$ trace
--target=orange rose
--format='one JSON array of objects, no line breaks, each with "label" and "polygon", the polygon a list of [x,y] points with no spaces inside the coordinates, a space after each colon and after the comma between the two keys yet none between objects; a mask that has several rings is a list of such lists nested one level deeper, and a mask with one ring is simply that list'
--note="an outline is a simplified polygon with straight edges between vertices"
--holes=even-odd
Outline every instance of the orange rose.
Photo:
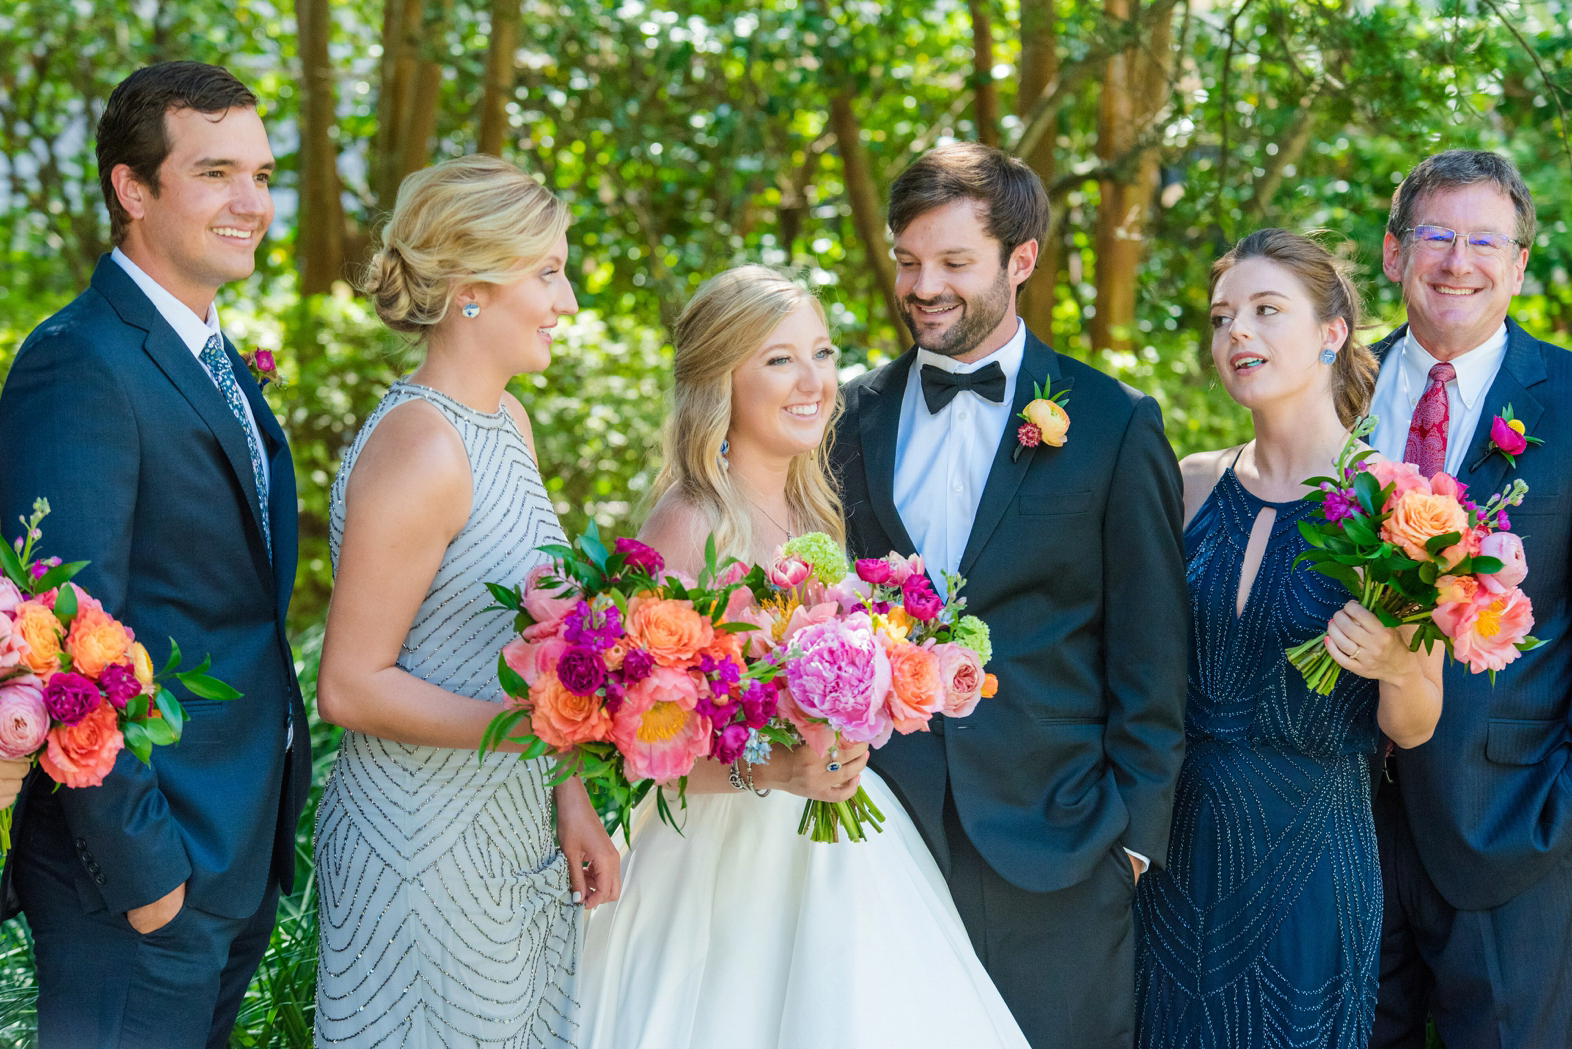
[{"label": "orange rose", "polygon": [[1455,498],[1412,490],[1403,494],[1397,501],[1390,516],[1382,526],[1382,538],[1400,547],[1412,559],[1422,561],[1432,559],[1425,549],[1426,540],[1452,532],[1465,533],[1468,529],[1467,515]]},{"label": "orange rose", "polygon": [[939,671],[938,660],[930,650],[905,642],[887,646],[887,654],[890,662],[892,690],[887,701],[896,730],[904,734],[919,730],[926,731],[930,716],[942,707],[946,692]]},{"label": "orange rose", "polygon": [[101,608],[84,605],[76,614],[63,644],[71,657],[73,670],[95,680],[107,665],[125,661],[133,639],[130,631]]},{"label": "orange rose", "polygon": [[708,655],[716,661],[724,661],[730,659],[740,664],[744,663],[743,654],[743,643],[744,635],[728,631],[716,631],[712,629],[712,642],[701,651],[700,655]]},{"label": "orange rose", "polygon": [[46,773],[64,786],[76,788],[101,785],[114,764],[124,741],[117,724],[117,714],[107,701],[101,701],[99,706],[74,725],[61,724],[50,730],[45,751],[40,755],[39,762]]},{"label": "orange rose", "polygon": [[634,601],[627,627],[627,633],[653,656],[659,665],[683,668],[694,663],[698,655],[712,643],[714,631],[710,621],[695,611],[690,601],[667,599]]},{"label": "orange rose", "polygon": [[1039,398],[1030,402],[1022,412],[1028,421],[1037,426],[1041,432],[1042,443],[1052,447],[1059,447],[1065,444],[1070,420],[1066,411],[1059,405],[1045,398]]},{"label": "orange rose", "polygon": [[18,604],[13,611],[13,631],[27,643],[29,650],[22,655],[21,663],[45,681],[60,668],[61,642],[64,628],[52,610],[34,599]]},{"label": "orange rose", "polygon": [[553,671],[540,675],[529,690],[531,708],[531,728],[534,734],[555,748],[566,749],[579,743],[609,739],[612,726],[611,716],[605,710],[602,698],[597,695],[583,696],[576,695],[563,686]]}]

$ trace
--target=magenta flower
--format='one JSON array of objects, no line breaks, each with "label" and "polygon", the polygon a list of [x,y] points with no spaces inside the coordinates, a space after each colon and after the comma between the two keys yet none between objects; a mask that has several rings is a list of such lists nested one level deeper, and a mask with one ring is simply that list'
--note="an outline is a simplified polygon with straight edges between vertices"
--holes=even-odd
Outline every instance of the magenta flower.
[{"label": "magenta flower", "polygon": [[141,693],[141,684],[136,678],[133,668],[122,664],[110,664],[99,674],[99,683],[111,705],[117,710],[124,710],[131,699]]},{"label": "magenta flower", "polygon": [[75,725],[100,705],[101,698],[97,686],[89,679],[73,672],[61,672],[53,675],[43,691],[43,700],[51,718],[68,725]]},{"label": "magenta flower", "polygon": [[856,573],[860,579],[868,583],[876,585],[885,583],[890,580],[892,573],[891,565],[885,560],[881,559],[861,559],[856,562]]},{"label": "magenta flower", "polygon": [[729,724],[716,735],[712,743],[711,758],[723,764],[730,764],[740,757],[747,744],[749,736],[748,728],[741,724]]},{"label": "magenta flower", "polygon": [[556,668],[559,681],[568,691],[580,696],[588,696],[594,694],[606,680],[607,670],[604,660],[594,648],[583,644],[571,644],[563,651]]},{"label": "magenta flower", "polygon": [[257,369],[264,373],[270,373],[276,370],[276,362],[273,354],[270,350],[264,349],[257,349],[255,357],[255,362]]},{"label": "magenta flower", "polygon": [[1490,432],[1492,441],[1501,451],[1513,456],[1524,453],[1528,445],[1527,438],[1501,416],[1496,416],[1493,420]]},{"label": "magenta flower", "polygon": [[586,602],[580,601],[563,619],[563,638],[570,643],[585,645],[598,651],[609,649],[623,636],[623,627],[619,610],[613,605],[598,613]]},{"label": "magenta flower", "polygon": [[831,619],[805,627],[793,638],[792,653],[786,664],[787,683],[796,704],[807,717],[824,721],[850,741],[870,743],[888,735],[892,724],[884,701],[891,685],[891,669],[882,645],[876,640],[868,614],[857,612],[840,619]]},{"label": "magenta flower", "polygon": [[932,588],[925,576],[913,574],[903,587],[903,606],[906,612],[915,618],[926,622],[935,618],[943,609],[943,601]]},{"label": "magenta flower", "polygon": [[663,557],[653,548],[634,539],[620,537],[615,540],[614,549],[616,553],[625,555],[628,567],[641,569],[653,577],[658,576],[664,569]]},{"label": "magenta flower", "polygon": [[756,680],[750,680],[744,688],[741,697],[741,702],[746,726],[751,729],[761,728],[778,714],[777,694],[775,688],[765,686]]},{"label": "magenta flower", "polygon": [[649,675],[655,664],[654,658],[648,651],[641,648],[632,648],[626,654],[622,664],[621,671],[624,682],[627,686],[631,686],[641,681]]},{"label": "magenta flower", "polygon": [[1323,483],[1320,488],[1327,494],[1323,504],[1323,517],[1330,523],[1336,523],[1352,517],[1357,506],[1357,501],[1352,491],[1336,487],[1328,483]]}]

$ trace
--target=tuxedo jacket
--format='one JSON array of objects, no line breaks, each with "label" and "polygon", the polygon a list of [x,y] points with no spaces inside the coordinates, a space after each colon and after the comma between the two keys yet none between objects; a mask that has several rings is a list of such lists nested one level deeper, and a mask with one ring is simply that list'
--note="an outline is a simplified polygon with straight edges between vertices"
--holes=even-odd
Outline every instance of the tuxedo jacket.
[{"label": "tuxedo jacket", "polygon": [[[1529,569],[1522,588],[1533,604],[1535,637],[1547,639],[1545,646],[1521,656],[1497,675],[1493,687],[1488,674],[1471,675],[1464,664],[1449,663],[1444,671],[1443,710],[1431,740],[1397,756],[1404,804],[1422,862],[1435,885],[1452,906],[1467,910],[1487,909],[1506,902],[1541,879],[1572,850],[1572,620],[1572,562],[1572,353],[1532,337],[1509,318],[1507,347],[1458,476],[1479,503],[1520,477],[1530,488],[1522,506],[1508,510],[1511,530],[1522,537]],[[1516,457],[1516,467],[1490,448],[1490,423],[1510,405],[1528,434],[1544,440]],[[1405,324],[1374,348],[1381,359],[1407,333]]]},{"label": "tuxedo jacket", "polygon": [[[998,692],[963,719],[935,718],[932,731],[894,737],[870,762],[900,796],[947,874],[949,859],[942,814],[947,784],[966,835],[998,874],[1022,889],[1044,893],[1084,881],[1111,848],[1126,847],[1161,865],[1166,859],[1173,793],[1182,758],[1189,631],[1181,535],[1182,484],[1155,401],[1075,360],[1061,356],[1028,332],[1012,412],[1026,407],[1036,382],[1053,395],[1068,390],[1068,443],[1020,450],[1013,418],[1002,434],[959,567],[967,610],[990,627]],[[844,502],[850,549],[857,558],[916,551],[893,500],[897,432],[904,393],[916,348],[847,384],[832,455]]]},{"label": "tuxedo jacket", "polygon": [[[283,433],[234,346],[225,345],[235,377],[255,416],[271,475],[268,505],[260,506],[244,430],[205,369],[122,268],[104,255],[86,291],[36,329],[20,348],[0,395],[0,523],[5,539],[13,539],[37,497],[47,498],[52,511],[42,524],[41,555],[92,562],[75,580],[132,630],[160,668],[177,641],[188,669],[210,655],[212,673],[244,694],[231,702],[198,699],[169,682],[189,716],[179,743],[154,748],[151,768],[124,750],[101,787],[60,788],[36,770],[25,787],[14,841],[22,849],[34,835],[63,835],[81,862],[75,889],[85,908],[121,912],[152,902],[187,881],[187,902],[209,913],[238,918],[254,914],[272,877],[288,892],[293,879],[295,828],[310,782],[309,732],[285,627],[297,556],[297,504],[292,461]],[[270,527],[274,560],[270,562],[261,527]]]}]

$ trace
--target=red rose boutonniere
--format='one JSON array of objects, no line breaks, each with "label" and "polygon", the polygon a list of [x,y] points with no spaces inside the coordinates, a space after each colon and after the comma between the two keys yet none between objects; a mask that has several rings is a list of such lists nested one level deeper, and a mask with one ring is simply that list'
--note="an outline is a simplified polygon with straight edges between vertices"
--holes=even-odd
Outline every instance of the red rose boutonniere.
[{"label": "red rose boutonniere", "polygon": [[1018,415],[1025,421],[1017,429],[1018,444],[1012,455],[1012,461],[1018,459],[1024,449],[1044,444],[1053,447],[1062,447],[1066,442],[1070,419],[1064,407],[1069,398],[1069,387],[1051,395],[1045,394],[1040,385],[1034,383],[1034,397]]},{"label": "red rose boutonniere", "polygon": [[1512,466],[1516,467],[1516,457],[1526,451],[1529,446],[1543,444],[1543,440],[1527,434],[1525,425],[1514,417],[1512,406],[1508,404],[1501,415],[1495,417],[1491,425],[1489,451],[1500,453]]},{"label": "red rose boutonniere", "polygon": [[261,348],[255,348],[249,351],[242,351],[240,355],[260,387],[264,389],[271,382],[282,388],[286,385],[278,372],[276,359],[272,351]]}]

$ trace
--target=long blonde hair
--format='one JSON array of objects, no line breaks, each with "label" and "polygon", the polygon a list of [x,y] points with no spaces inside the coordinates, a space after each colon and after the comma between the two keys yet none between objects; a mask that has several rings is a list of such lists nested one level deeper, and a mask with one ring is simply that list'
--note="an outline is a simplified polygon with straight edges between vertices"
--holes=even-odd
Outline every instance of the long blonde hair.
[{"label": "long blonde hair", "polygon": [[[782,320],[805,302],[825,321],[824,308],[808,289],[772,268],[752,265],[730,269],[703,282],[672,328],[675,349],[673,406],[664,431],[665,462],[649,496],[652,505],[673,488],[704,513],[710,523],[719,557],[752,562],[753,532],[747,498],[721,462],[721,450],[732,416],[732,377],[737,368],[757,351]],[[789,466],[785,492],[791,521],[808,530],[825,532],[844,548],[845,532],[840,498],[825,468],[843,401],[838,391],[823,441],[814,449],[795,456]]]}]

